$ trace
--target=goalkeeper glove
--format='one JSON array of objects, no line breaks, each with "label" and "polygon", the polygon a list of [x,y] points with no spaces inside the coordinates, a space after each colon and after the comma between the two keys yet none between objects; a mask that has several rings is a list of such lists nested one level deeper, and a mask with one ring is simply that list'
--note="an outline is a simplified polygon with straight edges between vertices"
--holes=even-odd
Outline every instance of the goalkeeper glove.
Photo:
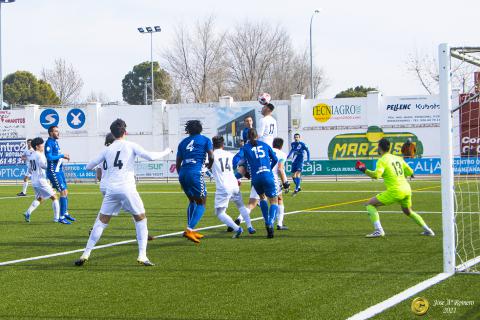
[{"label": "goalkeeper glove", "polygon": [[360,161],[357,160],[355,167],[355,169],[360,171],[364,173],[365,173],[366,169],[366,165]]},{"label": "goalkeeper glove", "polygon": [[288,193],[289,192],[290,184],[287,180],[284,184],[283,182],[283,188],[285,191],[285,193]]}]

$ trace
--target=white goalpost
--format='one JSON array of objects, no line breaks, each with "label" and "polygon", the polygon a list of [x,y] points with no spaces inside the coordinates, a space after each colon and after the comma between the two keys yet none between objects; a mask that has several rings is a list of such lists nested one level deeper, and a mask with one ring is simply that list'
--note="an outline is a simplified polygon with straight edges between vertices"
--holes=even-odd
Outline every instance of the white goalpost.
[{"label": "white goalpost", "polygon": [[480,112],[479,107],[480,97],[480,47],[451,47],[447,44],[440,44],[439,49],[439,81],[441,113],[441,173],[443,241],[444,272],[451,274],[458,272],[480,272],[480,160]]}]

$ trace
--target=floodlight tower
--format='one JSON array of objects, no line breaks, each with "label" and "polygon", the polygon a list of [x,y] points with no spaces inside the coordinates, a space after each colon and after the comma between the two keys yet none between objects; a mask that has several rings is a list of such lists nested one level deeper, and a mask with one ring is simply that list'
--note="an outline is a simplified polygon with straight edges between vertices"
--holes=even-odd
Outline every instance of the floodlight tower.
[{"label": "floodlight tower", "polygon": [[3,47],[2,46],[1,37],[2,33],[1,28],[2,23],[1,18],[1,5],[4,3],[11,3],[16,1],[14,0],[0,0],[0,99],[1,107],[0,109],[3,110],[3,105],[4,101],[3,96],[3,82],[2,63],[2,51]]},{"label": "floodlight tower", "polygon": [[140,33],[143,34],[150,34],[151,54],[151,102],[153,105],[154,98],[155,100],[154,85],[154,79],[153,58],[153,33],[161,32],[161,27],[159,26],[154,26],[153,28],[148,26],[144,28],[142,27],[137,28]]},{"label": "floodlight tower", "polygon": [[315,99],[314,85],[313,76],[313,65],[312,38],[312,25],[314,16],[320,12],[318,9],[314,11],[311,17],[310,24],[310,90],[311,98],[314,99]]}]

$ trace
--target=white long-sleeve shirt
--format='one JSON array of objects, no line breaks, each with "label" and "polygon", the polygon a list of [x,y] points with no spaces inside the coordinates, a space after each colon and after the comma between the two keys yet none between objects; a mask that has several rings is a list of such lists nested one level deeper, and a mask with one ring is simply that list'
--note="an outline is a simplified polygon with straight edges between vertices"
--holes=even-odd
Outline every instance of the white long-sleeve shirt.
[{"label": "white long-sleeve shirt", "polygon": [[272,147],[274,138],[277,137],[278,129],[277,125],[277,121],[271,115],[267,115],[260,119],[257,123],[257,128],[258,140],[264,142],[270,146],[271,147]]},{"label": "white long-sleeve shirt", "polygon": [[136,188],[134,170],[135,158],[138,157],[151,161],[160,159],[171,153],[171,149],[168,148],[162,152],[149,152],[139,145],[133,142],[122,140],[115,140],[111,145],[106,148],[95,158],[88,163],[86,169],[91,170],[101,164],[105,172],[101,180],[106,179],[104,185],[109,193],[122,193],[137,189]]}]

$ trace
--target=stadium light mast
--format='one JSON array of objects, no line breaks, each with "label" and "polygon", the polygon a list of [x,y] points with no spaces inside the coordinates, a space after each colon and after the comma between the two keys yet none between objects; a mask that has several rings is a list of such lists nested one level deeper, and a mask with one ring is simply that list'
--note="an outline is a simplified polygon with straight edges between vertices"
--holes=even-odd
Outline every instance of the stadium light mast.
[{"label": "stadium light mast", "polygon": [[312,36],[312,26],[314,15],[320,12],[318,9],[314,11],[311,17],[310,24],[310,94],[312,99],[315,99],[314,85],[313,78],[313,63]]},{"label": "stadium light mast", "polygon": [[155,99],[154,86],[154,78],[153,57],[153,33],[160,32],[161,32],[161,27],[159,26],[154,26],[153,28],[149,26],[144,28],[142,27],[137,28],[138,31],[142,34],[150,34],[151,42],[150,40],[151,48],[150,52],[151,60],[151,104],[153,104],[154,99]]},{"label": "stadium light mast", "polygon": [[16,1],[14,0],[0,0],[0,97],[1,107],[0,109],[3,110],[4,99],[3,98],[3,82],[2,63],[2,52],[3,46],[2,48],[2,43],[1,39],[2,31],[1,24],[2,26],[1,11],[1,5],[4,3],[11,3]]}]

